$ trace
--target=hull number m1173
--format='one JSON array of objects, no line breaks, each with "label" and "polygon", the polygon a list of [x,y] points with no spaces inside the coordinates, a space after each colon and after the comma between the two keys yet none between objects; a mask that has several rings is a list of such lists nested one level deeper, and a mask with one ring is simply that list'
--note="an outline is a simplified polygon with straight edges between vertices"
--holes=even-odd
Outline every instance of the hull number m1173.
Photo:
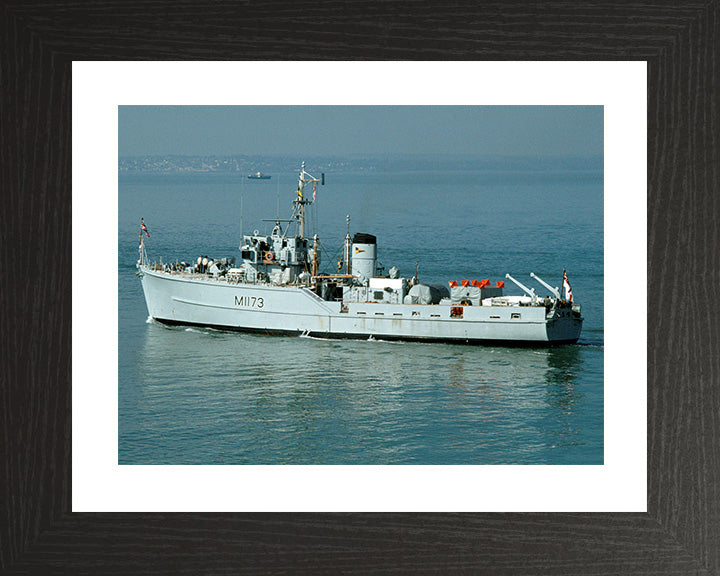
[{"label": "hull number m1173", "polygon": [[234,299],[235,305],[240,306],[245,306],[252,307],[263,308],[264,304],[263,298],[259,298],[254,296],[235,296]]}]

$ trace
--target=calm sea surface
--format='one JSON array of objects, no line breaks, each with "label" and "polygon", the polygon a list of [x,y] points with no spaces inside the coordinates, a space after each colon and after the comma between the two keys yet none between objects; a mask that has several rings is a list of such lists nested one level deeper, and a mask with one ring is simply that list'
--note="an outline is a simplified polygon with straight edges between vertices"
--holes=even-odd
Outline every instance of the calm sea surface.
[{"label": "calm sea surface", "polygon": [[[241,229],[269,232],[273,224],[263,218],[288,218],[296,184],[296,172],[274,173],[272,180],[250,181],[239,174],[121,175],[119,182],[119,464],[603,464],[603,181],[601,172],[506,172],[490,171],[355,173],[326,171],[326,185],[318,188],[317,207],[309,220],[325,247],[323,269],[334,270],[346,230],[346,213],[351,216],[351,231],[377,235],[379,258],[388,270],[394,264],[404,276],[412,276],[419,261],[419,278],[426,283],[488,278],[495,282],[508,273],[545,295],[545,290],[528,276],[531,271],[558,287],[566,267],[576,302],[583,305],[584,329],[578,345],[531,349],[459,345],[337,340],[255,335],[185,327],[169,328],[149,320],[136,268],[139,221],[143,216],[152,236],[145,243],[151,260],[190,261],[203,253],[216,258],[237,256]],[[522,293],[507,281],[505,294]]]}]

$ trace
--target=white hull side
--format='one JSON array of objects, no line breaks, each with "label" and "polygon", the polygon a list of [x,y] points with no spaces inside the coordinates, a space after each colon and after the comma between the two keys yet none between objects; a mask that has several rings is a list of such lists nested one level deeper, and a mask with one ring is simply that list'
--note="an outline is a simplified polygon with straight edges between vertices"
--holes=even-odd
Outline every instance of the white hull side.
[{"label": "white hull side", "polygon": [[544,307],[490,306],[463,307],[463,318],[451,318],[451,306],[430,305],[363,303],[346,303],[346,311],[341,311],[341,302],[326,302],[307,289],[291,286],[229,284],[223,281],[142,269],[142,284],[150,317],[164,322],[273,333],[310,333],[316,336],[341,337],[374,337],[386,339],[407,339],[470,342],[575,342],[579,336],[583,320],[574,317],[569,309],[557,310],[557,318],[547,320]]}]

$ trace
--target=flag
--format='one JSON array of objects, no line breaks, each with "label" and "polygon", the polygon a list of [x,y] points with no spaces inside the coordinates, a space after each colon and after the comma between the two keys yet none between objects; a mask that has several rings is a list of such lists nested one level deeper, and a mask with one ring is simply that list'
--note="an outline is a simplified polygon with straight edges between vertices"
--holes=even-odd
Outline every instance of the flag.
[{"label": "flag", "polygon": [[143,231],[144,231],[148,238],[150,237],[148,229],[145,224],[143,218],[141,218],[141,235]]},{"label": "flag", "polygon": [[565,270],[563,272],[563,288],[565,292],[565,296],[568,302],[572,303],[573,300],[572,295],[572,290],[567,277]]},{"label": "flag", "polygon": [[313,203],[315,201],[317,185],[317,182],[315,182],[313,186],[313,195],[312,199]]}]

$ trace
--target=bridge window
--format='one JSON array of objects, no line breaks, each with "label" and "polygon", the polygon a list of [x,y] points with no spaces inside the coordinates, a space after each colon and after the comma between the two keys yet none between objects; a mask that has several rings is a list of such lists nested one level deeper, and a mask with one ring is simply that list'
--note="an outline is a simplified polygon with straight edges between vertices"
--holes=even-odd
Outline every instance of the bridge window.
[{"label": "bridge window", "polygon": [[241,257],[246,260],[253,262],[257,261],[255,259],[256,252],[252,250],[242,250],[241,253]]}]

